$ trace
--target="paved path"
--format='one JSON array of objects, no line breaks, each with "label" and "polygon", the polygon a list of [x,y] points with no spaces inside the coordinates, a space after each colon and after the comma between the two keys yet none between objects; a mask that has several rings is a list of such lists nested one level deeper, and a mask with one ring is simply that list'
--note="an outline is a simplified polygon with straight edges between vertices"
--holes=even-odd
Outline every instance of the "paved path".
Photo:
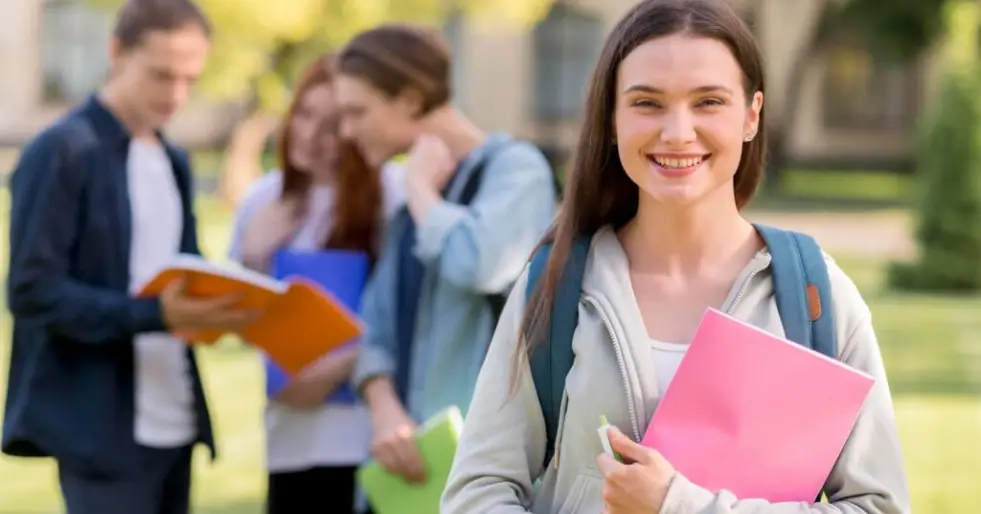
[{"label": "paved path", "polygon": [[912,225],[908,213],[901,210],[890,211],[838,213],[798,212],[755,212],[748,214],[751,220],[807,233],[815,237],[828,252],[879,258],[912,258],[915,254],[915,243],[912,239]]}]

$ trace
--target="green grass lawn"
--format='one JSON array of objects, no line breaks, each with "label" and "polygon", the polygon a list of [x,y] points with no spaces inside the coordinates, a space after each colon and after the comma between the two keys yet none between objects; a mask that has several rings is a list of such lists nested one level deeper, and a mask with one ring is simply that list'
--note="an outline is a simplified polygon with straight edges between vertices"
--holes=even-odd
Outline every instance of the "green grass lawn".
[{"label": "green grass lawn", "polygon": [[[880,292],[882,264],[839,256],[840,262],[861,287],[872,308],[878,333],[890,374],[915,512],[971,513],[981,501],[981,490],[976,486],[981,472],[981,446],[975,442],[981,431],[981,317],[981,299],[893,295]],[[202,369],[217,426],[220,460],[211,464],[202,451],[197,456],[194,496],[195,512],[199,514],[260,514],[264,490],[262,465],[263,443],[261,413],[263,394],[261,368],[254,354],[237,346],[201,350]],[[36,514],[61,512],[53,466],[48,462],[0,458],[0,514]],[[200,229],[206,254],[221,258],[227,243],[229,214],[209,200],[200,200]],[[0,317],[0,353],[6,363],[10,321],[5,312]],[[0,192],[0,231],[6,238],[6,197]],[[0,250],[0,268],[6,266],[5,244]]]},{"label": "green grass lawn", "polygon": [[875,201],[894,201],[910,197],[914,177],[909,174],[855,170],[794,170],[786,174],[786,181],[782,184],[784,193],[797,198],[856,199]]}]

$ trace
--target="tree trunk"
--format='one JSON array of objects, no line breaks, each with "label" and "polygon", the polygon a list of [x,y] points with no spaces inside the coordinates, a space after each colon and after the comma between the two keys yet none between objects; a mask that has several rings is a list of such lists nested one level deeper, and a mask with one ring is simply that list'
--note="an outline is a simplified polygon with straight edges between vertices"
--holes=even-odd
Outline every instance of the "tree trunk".
[{"label": "tree trunk", "polygon": [[805,49],[806,53],[796,60],[787,83],[788,87],[781,116],[768,126],[768,144],[767,187],[772,190],[778,190],[790,159],[791,134],[797,117],[804,81],[810,68],[814,62],[817,51],[814,47]]},{"label": "tree trunk", "polygon": [[783,109],[779,118],[769,120],[767,132],[768,159],[766,188],[772,190],[778,190],[790,160],[791,133],[796,122],[805,81],[808,73],[818,57],[824,53],[830,38],[834,16],[839,8],[826,2],[821,9],[819,20],[814,25],[811,35],[800,50],[801,56],[795,60],[786,86]]},{"label": "tree trunk", "polygon": [[220,201],[227,207],[233,208],[240,202],[251,183],[262,174],[261,164],[263,153],[268,139],[277,126],[280,117],[261,110],[255,110],[242,118],[234,129],[224,153],[218,189]]}]

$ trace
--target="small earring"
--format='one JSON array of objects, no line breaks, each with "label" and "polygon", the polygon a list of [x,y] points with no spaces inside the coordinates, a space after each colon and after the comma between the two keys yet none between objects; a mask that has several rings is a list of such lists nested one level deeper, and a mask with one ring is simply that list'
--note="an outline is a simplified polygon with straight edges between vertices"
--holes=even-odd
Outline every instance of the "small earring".
[{"label": "small earring", "polygon": [[750,142],[754,139],[755,135],[756,134],[750,134],[745,137],[745,142]]}]

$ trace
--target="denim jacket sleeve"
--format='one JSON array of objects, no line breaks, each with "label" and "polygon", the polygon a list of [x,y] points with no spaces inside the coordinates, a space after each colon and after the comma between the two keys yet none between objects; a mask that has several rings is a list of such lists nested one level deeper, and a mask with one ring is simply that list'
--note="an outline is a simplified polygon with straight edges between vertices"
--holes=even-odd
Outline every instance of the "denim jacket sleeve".
[{"label": "denim jacket sleeve", "polygon": [[531,145],[522,142],[512,144],[495,155],[484,170],[483,181],[470,206],[464,206],[444,201],[432,207],[418,229],[415,253],[425,263],[437,262],[440,277],[457,286],[488,294],[506,290],[520,273],[535,247],[553,219],[556,201],[549,164],[541,153]]},{"label": "denim jacket sleeve", "polygon": [[10,259],[8,290],[9,309],[16,318],[38,323],[67,340],[88,344],[105,344],[127,339],[138,333],[165,330],[158,298],[133,298],[122,292],[92,286],[72,278],[70,274],[70,257],[80,228],[77,213],[83,199],[88,170],[79,159],[78,152],[72,145],[85,136],[70,125],[58,125],[45,132],[25,147],[11,178]]},{"label": "denim jacket sleeve", "polygon": [[398,238],[393,236],[397,229],[387,233],[380,257],[362,295],[360,313],[366,329],[361,341],[361,347],[351,379],[352,387],[360,393],[362,388],[369,379],[385,375],[393,375],[396,369],[395,310],[395,291],[398,254],[395,248]]}]

